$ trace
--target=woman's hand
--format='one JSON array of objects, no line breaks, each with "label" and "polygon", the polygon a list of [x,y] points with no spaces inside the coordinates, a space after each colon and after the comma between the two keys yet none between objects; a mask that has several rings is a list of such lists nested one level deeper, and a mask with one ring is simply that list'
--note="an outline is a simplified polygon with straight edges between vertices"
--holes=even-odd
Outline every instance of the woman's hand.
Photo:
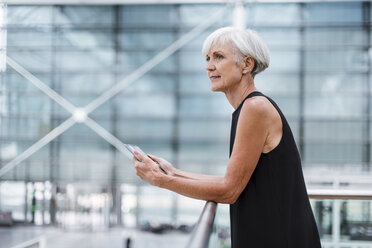
[{"label": "woman's hand", "polygon": [[133,161],[135,165],[136,173],[140,178],[155,186],[161,186],[165,175],[160,168],[160,164],[159,166],[156,161],[150,159],[150,157],[142,155],[142,154],[136,151],[135,150],[135,154],[142,162],[138,161],[135,157],[133,157]]},{"label": "woman's hand", "polygon": [[175,175],[175,173],[176,169],[173,167],[171,163],[166,160],[162,158],[157,157],[153,155],[148,154],[149,157],[158,164],[158,165],[166,174],[171,176]]}]

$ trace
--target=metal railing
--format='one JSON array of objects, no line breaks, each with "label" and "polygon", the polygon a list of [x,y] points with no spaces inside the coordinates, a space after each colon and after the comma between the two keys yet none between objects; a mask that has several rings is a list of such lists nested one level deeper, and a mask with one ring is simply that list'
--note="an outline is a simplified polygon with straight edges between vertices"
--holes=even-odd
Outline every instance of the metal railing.
[{"label": "metal railing", "polygon": [[189,248],[203,248],[208,247],[210,236],[212,232],[217,205],[217,203],[208,201],[206,203],[197,223],[192,233],[188,243],[186,247]]},{"label": "metal railing", "polygon": [[26,241],[22,243],[11,247],[12,248],[45,248],[46,246],[46,238],[43,234],[42,236],[37,237]]},{"label": "metal railing", "polygon": [[[208,247],[210,236],[212,232],[217,207],[217,203],[213,202],[206,202],[203,210],[195,227],[187,244],[186,248],[204,248]],[[310,199],[341,199],[346,200],[372,200],[372,191],[368,190],[346,189],[308,189],[308,195]],[[336,239],[339,235],[336,231],[335,235]]]},{"label": "metal railing", "polygon": [[372,200],[372,192],[371,190],[349,189],[309,189],[308,192],[309,198],[314,199],[337,199],[356,200]]}]

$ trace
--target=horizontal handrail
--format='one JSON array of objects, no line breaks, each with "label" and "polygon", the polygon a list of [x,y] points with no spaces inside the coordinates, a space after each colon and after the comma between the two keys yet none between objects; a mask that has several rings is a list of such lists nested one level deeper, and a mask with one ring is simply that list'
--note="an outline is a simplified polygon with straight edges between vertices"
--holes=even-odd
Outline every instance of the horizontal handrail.
[{"label": "horizontal handrail", "polygon": [[208,247],[211,232],[213,228],[213,225],[216,212],[217,203],[209,201],[206,203],[197,223],[192,233],[186,248],[203,248]]},{"label": "horizontal handrail", "polygon": [[308,189],[308,194],[309,198],[314,199],[331,199],[362,200],[372,200],[372,190],[349,189],[348,189]]},{"label": "horizontal handrail", "polygon": [[32,247],[45,248],[46,246],[46,239],[44,235],[37,237],[33,239],[31,239],[15,246],[11,247],[12,248],[23,248]]},{"label": "horizontal handrail", "polygon": [[[197,223],[192,233],[186,248],[203,248],[207,247],[209,242],[210,236],[213,226],[215,216],[216,212],[217,203],[208,201],[206,203]],[[314,199],[333,199],[366,200],[372,200],[372,190],[348,189],[308,189],[308,194],[309,198]]]}]

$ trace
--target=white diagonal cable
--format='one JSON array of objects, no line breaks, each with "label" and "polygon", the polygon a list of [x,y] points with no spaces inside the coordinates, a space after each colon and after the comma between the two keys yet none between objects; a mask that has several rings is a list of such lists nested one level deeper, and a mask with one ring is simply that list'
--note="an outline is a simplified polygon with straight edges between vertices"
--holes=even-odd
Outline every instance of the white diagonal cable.
[{"label": "white diagonal cable", "polygon": [[117,94],[122,90],[131,84],[165,59],[171,55],[193,39],[207,28],[211,26],[217,19],[221,17],[224,13],[231,5],[227,3],[227,5],[196,27],[166,48],[136,70],[126,78],[122,80],[118,83],[98,97],[85,107],[87,114],[91,112],[98,107],[111,98]]},{"label": "white diagonal cable", "polygon": [[73,114],[77,108],[74,106],[68,101],[59,94],[44,83],[37,78],[23,67],[16,62],[14,60],[7,56],[6,58],[7,60],[7,64],[10,65],[10,66],[33,84],[47,95],[71,113]]},{"label": "white diagonal cable", "polygon": [[[0,178],[10,170],[36,152],[73,125],[76,122],[72,116],[64,122],[50,132],[22,153],[9,162],[0,169]],[[56,92],[40,80],[19,64],[9,57],[7,55],[7,62],[9,66],[10,66],[28,80],[34,85],[42,91],[48,96],[55,101],[64,108],[73,114],[76,113],[77,108]]]},{"label": "white diagonal cable", "polygon": [[35,143],[30,147],[11,161],[5,165],[0,169],[0,178],[14,167],[30,156],[36,152],[51,141],[75,124],[75,120],[71,117],[65,121],[51,131],[41,139]]},{"label": "white diagonal cable", "polygon": [[117,149],[125,155],[129,157],[129,158],[133,156],[132,155],[128,153],[129,147],[128,149],[127,145],[122,142],[117,138],[96,122],[90,118],[88,116],[85,122],[85,123],[85,124],[100,136]]}]

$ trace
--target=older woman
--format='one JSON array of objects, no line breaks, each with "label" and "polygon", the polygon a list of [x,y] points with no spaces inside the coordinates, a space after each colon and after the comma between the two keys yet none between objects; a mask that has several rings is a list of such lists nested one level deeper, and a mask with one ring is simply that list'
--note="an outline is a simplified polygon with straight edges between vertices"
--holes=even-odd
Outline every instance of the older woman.
[{"label": "older woman", "polygon": [[309,201],[303,177],[300,157],[290,128],[284,116],[276,104],[269,98],[257,91],[254,82],[255,75],[269,67],[269,53],[266,46],[257,33],[252,30],[243,30],[230,27],[225,27],[215,31],[205,40],[202,51],[207,61],[206,69],[211,82],[211,90],[223,92],[233,108],[230,147],[230,159],[224,176],[214,176],[189,173],[175,168],[166,160],[150,155],[146,156],[136,153],[142,161],[133,160],[139,177],[156,186],[167,189],[192,198],[230,204],[231,238],[233,248],[259,247],[314,248],[321,247],[317,228]]}]

